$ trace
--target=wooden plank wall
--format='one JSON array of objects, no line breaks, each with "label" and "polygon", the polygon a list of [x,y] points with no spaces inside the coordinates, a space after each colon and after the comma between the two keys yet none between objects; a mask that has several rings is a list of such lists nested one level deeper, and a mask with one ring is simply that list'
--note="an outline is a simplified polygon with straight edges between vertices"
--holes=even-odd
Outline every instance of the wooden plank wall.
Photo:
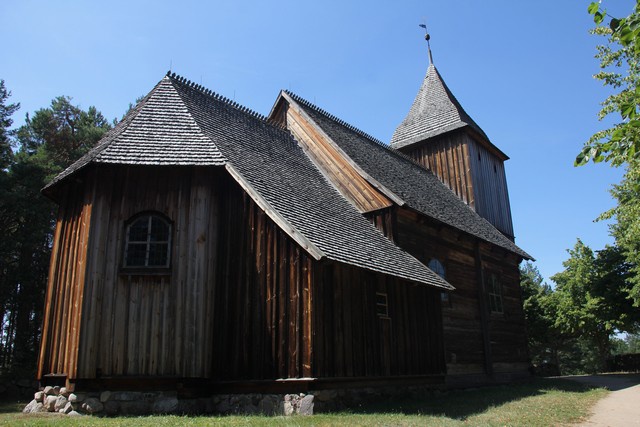
[{"label": "wooden plank wall", "polygon": [[467,134],[460,132],[452,132],[440,137],[420,146],[410,148],[406,153],[417,162],[430,170],[461,199],[470,206],[475,206],[475,196],[474,187],[476,183],[472,176]]},{"label": "wooden plank wall", "polygon": [[[368,377],[398,375],[420,375],[443,374],[445,370],[439,292],[431,287],[411,284],[396,278],[364,271],[347,265],[325,264],[314,293],[314,332],[313,375],[317,377]],[[389,316],[385,318],[379,317],[376,311],[376,292],[387,292]]]},{"label": "wooden plank wall", "polygon": [[67,374],[74,375],[77,369],[77,359],[82,311],[87,249],[92,210],[91,190],[82,182],[75,181],[69,185],[69,190],[60,202],[52,250],[45,304],[41,345],[38,364],[37,378],[41,379],[44,374]]},{"label": "wooden plank wall", "polygon": [[514,255],[500,250],[491,249],[488,244],[481,244],[483,274],[486,279],[491,273],[495,273],[500,280],[501,286],[504,314],[489,313],[489,326],[491,341],[491,352],[494,372],[503,372],[526,371],[529,366],[529,360],[525,330],[525,323],[520,284],[520,275],[518,267],[518,261]]},{"label": "wooden plank wall", "polygon": [[470,136],[464,135],[468,138],[469,156],[473,175],[474,187],[475,210],[478,214],[485,218],[504,234],[513,240],[514,236],[504,163]]},{"label": "wooden plank wall", "polygon": [[[211,371],[210,363],[212,352],[212,323],[207,319],[213,312],[214,287],[212,283],[215,277],[219,205],[218,184],[221,172],[212,168],[158,168],[139,166],[101,166],[93,170],[90,178],[95,185],[94,214],[92,218],[87,277],[78,373],[80,378],[94,378],[98,375],[111,376],[178,375],[188,377],[207,377]],[[131,275],[121,270],[125,222],[136,213],[150,210],[158,211],[173,221],[173,237],[171,267],[169,275]]]},{"label": "wooden plank wall", "polygon": [[[167,168],[103,165],[88,170],[83,188],[69,188],[70,199],[61,208],[50,286],[51,297],[47,310],[40,374],[68,373],[70,380],[125,376],[188,377],[235,381],[319,376],[336,377],[442,374],[445,369],[439,291],[346,265],[326,261],[317,263],[271,221],[222,168]],[[172,265],[168,274],[134,274],[121,269],[125,222],[134,215],[147,210],[159,211],[173,221]],[[381,319],[376,312],[376,291],[388,294],[389,317]],[[390,228],[392,215],[388,212],[379,219]],[[73,253],[80,254],[72,260],[64,257]],[[70,197],[84,193],[84,200]],[[88,253],[85,266],[81,253]],[[75,289],[65,283],[77,283]],[[73,345],[73,333],[79,336]],[[74,275],[71,281],[63,275]]]},{"label": "wooden plank wall", "polygon": [[414,212],[399,208],[397,215],[396,243],[401,247],[426,264],[434,257],[445,266],[446,280],[457,289],[449,294],[449,302],[442,302],[442,310],[447,370],[448,374],[471,374],[484,372],[485,357],[481,306],[479,302],[479,282],[478,265],[485,271],[495,271],[499,276],[502,284],[505,314],[487,314],[489,337],[491,345],[491,361],[495,371],[518,369],[526,369],[527,354],[523,312],[520,292],[518,264],[520,260],[514,255],[485,243],[480,245],[481,261],[476,263],[475,239],[454,229],[431,221]]},{"label": "wooden plank wall", "polygon": [[394,242],[394,233],[396,228],[395,217],[395,208],[390,208],[384,209],[367,213],[364,216],[369,219],[370,222],[391,241]]},{"label": "wooden plank wall", "polygon": [[261,209],[234,183],[229,181],[224,188],[224,204],[222,214],[222,225],[219,252],[224,255],[221,260],[213,321],[215,325],[213,372],[215,378],[225,380],[295,378],[311,376],[312,338],[312,310],[311,301],[314,279],[314,261],[267,217]]},{"label": "wooden plank wall", "polygon": [[289,130],[300,143],[310,158],[327,178],[338,190],[347,199],[361,212],[368,212],[390,207],[393,203],[385,196],[368,182],[362,175],[362,173],[355,165],[324,132],[299,109],[294,104],[286,107],[286,117],[285,121]]},{"label": "wooden plank wall", "polygon": [[459,131],[450,133],[429,141],[425,144],[410,149],[406,154],[425,167],[429,169],[463,201],[474,208],[477,213],[486,219],[513,241],[513,227],[504,166],[504,162],[472,137],[466,131]]}]

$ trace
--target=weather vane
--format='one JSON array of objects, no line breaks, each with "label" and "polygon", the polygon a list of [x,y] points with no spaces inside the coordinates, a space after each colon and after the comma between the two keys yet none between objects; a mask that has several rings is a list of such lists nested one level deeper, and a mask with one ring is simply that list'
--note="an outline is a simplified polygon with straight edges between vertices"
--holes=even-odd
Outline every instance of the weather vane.
[{"label": "weather vane", "polygon": [[430,64],[433,64],[432,53],[431,54],[430,41],[430,36],[427,30],[426,24],[424,23],[418,25],[422,28],[425,30],[425,40],[427,41],[429,58]]}]

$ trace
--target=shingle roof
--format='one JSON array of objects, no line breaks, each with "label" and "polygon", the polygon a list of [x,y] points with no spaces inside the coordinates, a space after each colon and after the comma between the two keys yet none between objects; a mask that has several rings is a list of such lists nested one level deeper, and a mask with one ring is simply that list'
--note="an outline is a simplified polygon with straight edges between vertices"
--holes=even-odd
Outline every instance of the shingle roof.
[{"label": "shingle roof", "polygon": [[395,131],[391,140],[391,147],[398,149],[460,128],[469,127],[473,129],[488,141],[488,137],[465,111],[446,85],[439,73],[433,64],[430,64],[421,87],[407,115]]},{"label": "shingle roof", "polygon": [[175,90],[168,77],[158,83],[144,99],[137,104],[93,149],[55,178],[46,188],[51,186],[75,171],[91,163],[106,163],[156,165],[193,165],[204,166],[225,164],[226,159],[211,140],[203,134]]},{"label": "shingle roof", "polygon": [[[239,105],[217,95],[178,76],[172,75],[164,78],[115,131],[111,133],[90,153],[64,172],[67,176],[90,162],[108,162],[130,164],[224,165],[242,186],[249,186],[259,200],[258,204],[267,205],[265,211],[285,221],[284,231],[294,238],[300,235],[313,246],[313,253],[335,261],[446,289],[453,289],[450,285],[417,260],[388,240],[345,199],[327,181],[288,132],[269,123],[262,117]],[[173,150],[181,141],[186,141],[183,150]]]},{"label": "shingle roof", "polygon": [[368,174],[402,199],[407,206],[429,217],[469,234],[508,250],[527,259],[533,258],[501,233],[492,225],[465,204],[431,172],[419,165],[403,154],[393,149],[365,133],[327,113],[297,95],[287,92],[319,127],[355,162]]}]

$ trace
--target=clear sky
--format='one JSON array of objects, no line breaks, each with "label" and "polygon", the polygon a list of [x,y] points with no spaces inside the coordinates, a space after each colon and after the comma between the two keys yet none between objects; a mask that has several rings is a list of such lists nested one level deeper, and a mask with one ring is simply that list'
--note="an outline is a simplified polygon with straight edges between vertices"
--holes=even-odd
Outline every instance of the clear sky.
[{"label": "clear sky", "polygon": [[[593,58],[599,39],[588,34],[593,22],[586,12],[589,1],[540,0],[535,2],[459,0],[437,1],[201,1],[53,1],[7,0],[0,3],[0,36],[3,41],[0,76],[22,107],[15,117],[16,126],[23,122],[24,114],[49,105],[54,96],[67,95],[83,108],[94,105],[109,119],[122,116],[131,101],[148,92],[169,69],[261,113],[267,115],[280,89],[289,89],[335,115],[386,142],[407,113],[421,83],[428,63],[423,30],[417,26],[425,21],[430,32],[434,62],[450,89],[495,145],[511,157],[506,166],[517,244],[534,256],[545,279],[562,269],[562,262],[578,237],[596,250],[611,242],[606,223],[592,223],[596,216],[615,205],[607,190],[620,179],[624,171],[600,164],[573,168],[573,159],[590,135],[604,126],[595,115],[609,91],[591,77],[598,71],[598,61]],[[612,15],[624,16],[633,8],[632,0],[607,2]]]}]

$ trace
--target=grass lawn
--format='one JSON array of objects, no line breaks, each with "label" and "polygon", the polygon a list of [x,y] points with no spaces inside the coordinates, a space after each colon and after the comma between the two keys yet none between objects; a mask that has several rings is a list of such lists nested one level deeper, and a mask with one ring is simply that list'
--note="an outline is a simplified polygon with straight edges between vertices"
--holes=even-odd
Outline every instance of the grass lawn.
[{"label": "grass lawn", "polygon": [[490,387],[464,391],[454,391],[431,397],[408,399],[388,400],[384,402],[365,406],[345,412],[315,415],[310,417],[225,416],[221,417],[207,416],[192,417],[186,416],[162,416],[103,418],[95,417],[70,417],[54,414],[20,414],[23,404],[5,403],[0,406],[0,425],[53,426],[207,426],[211,425],[252,426],[278,425],[293,426],[332,426],[336,425],[379,426],[422,426],[426,425],[443,426],[544,426],[566,424],[584,420],[593,404],[608,393],[605,389],[590,388],[567,380],[549,379],[535,379],[532,383],[507,386]]}]

